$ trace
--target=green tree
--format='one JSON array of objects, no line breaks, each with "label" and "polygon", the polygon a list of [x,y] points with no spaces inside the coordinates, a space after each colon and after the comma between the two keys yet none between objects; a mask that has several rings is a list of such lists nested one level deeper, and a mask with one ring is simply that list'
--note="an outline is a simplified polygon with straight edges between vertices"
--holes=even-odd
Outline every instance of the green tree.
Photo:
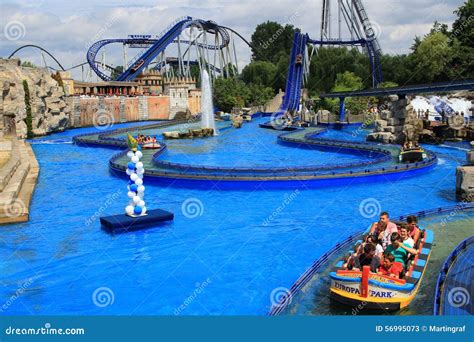
[{"label": "green tree", "polygon": [[413,79],[413,72],[415,65],[413,54],[391,55],[385,54],[381,56],[382,73],[385,81],[388,81],[396,83],[399,85],[403,85],[415,82]]},{"label": "green tree", "polygon": [[451,45],[453,52],[453,56],[447,72],[449,79],[464,78],[474,78],[474,0],[468,0],[461,7],[454,12],[457,16],[457,18],[454,22],[449,36]]},{"label": "green tree", "polygon": [[[342,73],[337,74],[335,84],[332,90],[333,92],[350,91],[360,90],[363,89],[363,83],[361,78],[354,73],[347,71]],[[359,114],[363,112],[367,109],[368,98],[356,97],[352,97],[345,100],[345,108],[353,114]],[[329,105],[329,110],[335,113],[339,111],[339,99],[332,99],[328,101]]]},{"label": "green tree", "polygon": [[437,21],[435,21],[430,31],[430,34],[437,33],[437,32],[441,33],[445,35],[449,35],[448,26],[449,25],[441,23]]},{"label": "green tree", "polygon": [[388,81],[384,82],[383,82],[378,85],[379,88],[391,88],[398,87],[398,84],[394,82]]},{"label": "green tree", "polygon": [[248,84],[255,84],[262,85],[266,87],[274,87],[275,78],[277,71],[277,66],[271,62],[263,61],[253,61],[245,67],[242,71],[241,77],[244,82]]},{"label": "green tree", "polygon": [[414,71],[418,77],[414,77],[421,82],[429,82],[446,80],[445,74],[446,70],[446,66],[450,63],[453,57],[453,52],[451,47],[448,42],[448,36],[440,32],[434,32],[425,36],[414,53],[414,58],[416,66],[416,70]]},{"label": "green tree", "polygon": [[273,88],[267,87],[263,85],[259,84],[250,84],[248,87],[249,95],[246,102],[246,106],[259,106],[263,105],[269,100],[274,97],[274,93]]},{"label": "green tree", "polygon": [[268,61],[276,64],[279,60],[282,54],[285,55],[289,55],[291,50],[295,28],[291,25],[288,24],[284,26],[276,22],[268,21],[258,25],[251,37],[252,53],[254,61]]},{"label": "green tree", "polygon": [[334,86],[332,90],[334,92],[346,91],[350,91],[361,90],[363,87],[363,83],[361,78],[352,72],[347,71],[342,73],[337,74],[336,81]]},{"label": "green tree", "polygon": [[243,81],[233,78],[222,78],[220,77],[215,80],[213,87],[213,96],[215,105],[224,111],[229,112],[231,111],[233,107],[244,107],[250,97],[250,93],[248,88]]},{"label": "green tree", "polygon": [[275,78],[273,84],[273,88],[277,93],[281,88],[281,90],[285,90],[287,76],[289,64],[290,56],[289,54],[287,55],[281,55],[277,64],[276,65],[276,71]]},{"label": "green tree", "polygon": [[22,62],[21,66],[24,67],[36,68],[36,65],[29,61],[25,61],[23,62]]},{"label": "green tree", "polygon": [[124,69],[124,67],[122,66],[119,66],[115,67],[112,71],[111,76],[112,80],[115,80],[119,75],[123,73]]},{"label": "green tree", "polygon": [[457,16],[457,18],[454,22],[452,26],[451,36],[455,37],[463,46],[467,46],[472,48],[474,45],[474,0],[468,0],[454,12]]}]

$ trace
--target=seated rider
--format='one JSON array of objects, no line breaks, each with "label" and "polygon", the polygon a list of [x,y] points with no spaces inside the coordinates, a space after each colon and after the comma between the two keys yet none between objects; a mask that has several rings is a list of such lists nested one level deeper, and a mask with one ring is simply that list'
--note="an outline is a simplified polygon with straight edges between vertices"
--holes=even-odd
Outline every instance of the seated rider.
[{"label": "seated rider", "polygon": [[405,225],[400,227],[400,235],[404,244],[414,249],[415,242],[414,241],[409,235],[409,231],[407,226]]},{"label": "seated rider", "polygon": [[408,244],[404,244],[402,237],[397,233],[393,233],[391,236],[391,245],[387,246],[385,250],[385,255],[389,254],[393,254],[395,259],[394,263],[395,262],[399,262],[405,269],[408,259],[408,253],[415,255],[419,252],[413,248]]},{"label": "seated rider", "polygon": [[378,270],[378,274],[398,278],[400,278],[400,274],[402,273],[403,269],[402,265],[403,264],[394,262],[395,258],[393,254],[388,254],[383,257],[382,265],[381,265]]},{"label": "seated rider", "polygon": [[375,246],[375,255],[380,258],[382,257],[383,253],[384,250],[382,246],[382,242],[375,233],[371,235],[370,234],[366,236],[365,241],[359,248],[359,253],[360,255],[363,251],[366,244],[374,244]]},{"label": "seated rider", "polygon": [[378,239],[382,241],[382,247],[385,249],[391,242],[390,237],[393,233],[398,231],[396,224],[390,221],[388,212],[382,212],[379,217],[379,221],[374,223],[370,229],[369,234],[374,234],[374,233],[378,234]]},{"label": "seated rider", "polygon": [[420,236],[420,230],[418,226],[418,222],[417,217],[413,215],[409,215],[407,218],[407,223],[408,233],[410,237],[414,240],[414,246],[417,246]]},{"label": "seated rider", "polygon": [[354,264],[352,270],[358,271],[362,270],[363,266],[370,266],[370,271],[376,273],[380,265],[380,258],[375,255],[376,247],[373,243],[367,243],[364,247],[364,253],[361,254],[354,258]]}]

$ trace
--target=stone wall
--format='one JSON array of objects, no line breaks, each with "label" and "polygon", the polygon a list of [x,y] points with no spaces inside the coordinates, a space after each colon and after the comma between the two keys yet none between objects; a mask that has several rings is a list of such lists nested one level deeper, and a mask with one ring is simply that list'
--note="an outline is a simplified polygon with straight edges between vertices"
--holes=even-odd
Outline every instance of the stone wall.
[{"label": "stone wall", "polygon": [[136,97],[118,96],[99,96],[95,97],[73,96],[66,96],[63,88],[51,76],[45,69],[21,67],[19,60],[15,59],[10,60],[0,59],[0,85],[2,92],[0,99],[0,119],[0,131],[9,131],[21,138],[25,138],[27,134],[25,100],[25,94],[23,86],[23,80],[28,81],[32,111],[33,135],[44,135],[70,128],[98,125],[109,125],[113,123],[148,120],[172,120],[176,114],[182,112],[195,114],[200,111],[200,96],[195,95],[188,98],[188,87],[176,85],[170,87],[171,96],[140,96]]},{"label": "stone wall", "polygon": [[467,164],[463,166],[458,166],[456,170],[456,197],[458,201],[469,202],[474,202],[474,141],[471,141],[471,149],[467,153],[466,157],[467,161]]},{"label": "stone wall", "polygon": [[21,67],[19,59],[14,59],[8,60],[0,59],[0,86],[2,90],[3,116],[2,124],[6,117],[11,118],[10,123],[15,126],[17,136],[23,138],[27,136],[27,127],[25,121],[26,116],[25,103],[25,93],[23,85],[24,79],[28,84],[32,113],[33,133],[39,135],[49,134],[49,133],[61,131],[68,127],[70,123],[70,113],[71,109],[67,102],[67,98],[62,87],[51,76],[48,71],[38,68]]},{"label": "stone wall", "polygon": [[166,120],[170,119],[169,108],[169,96],[149,96],[127,97],[123,96],[117,97],[85,97],[75,96],[70,99],[72,109],[71,114],[71,127],[80,127],[96,125],[109,125],[113,123],[150,120]]},{"label": "stone wall", "polygon": [[199,97],[189,97],[188,100],[188,108],[191,115],[195,115],[199,113],[201,110],[201,98]]},{"label": "stone wall", "polygon": [[388,104],[387,109],[381,111],[379,119],[375,121],[375,128],[373,133],[371,133],[367,136],[367,140],[372,141],[377,141],[386,143],[403,144],[406,139],[412,141],[417,140],[418,135],[423,133],[423,120],[418,118],[416,113],[413,108],[408,99],[396,99],[396,96]]},{"label": "stone wall", "polygon": [[163,96],[159,97],[147,97],[147,101],[148,115],[149,120],[165,120],[169,119],[169,112],[170,100],[168,96]]}]

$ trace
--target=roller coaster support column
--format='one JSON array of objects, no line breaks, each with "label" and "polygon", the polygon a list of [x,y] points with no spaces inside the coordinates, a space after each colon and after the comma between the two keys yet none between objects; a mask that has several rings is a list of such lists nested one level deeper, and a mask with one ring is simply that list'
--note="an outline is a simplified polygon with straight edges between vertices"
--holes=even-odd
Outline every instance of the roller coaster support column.
[{"label": "roller coaster support column", "polygon": [[345,116],[345,97],[339,97],[339,113],[340,119],[339,117],[340,122],[344,122]]}]

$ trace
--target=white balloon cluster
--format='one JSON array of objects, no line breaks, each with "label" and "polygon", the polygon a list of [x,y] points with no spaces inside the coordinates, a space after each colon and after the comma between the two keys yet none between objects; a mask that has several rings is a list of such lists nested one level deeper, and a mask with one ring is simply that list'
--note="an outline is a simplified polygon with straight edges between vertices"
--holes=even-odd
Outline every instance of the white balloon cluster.
[{"label": "white balloon cluster", "polygon": [[131,161],[128,163],[126,172],[130,177],[128,188],[128,196],[130,199],[129,205],[125,208],[126,214],[132,216],[136,216],[145,215],[147,211],[144,200],[144,194],[145,188],[143,185],[143,179],[144,171],[143,163],[139,161],[143,155],[141,151],[129,151],[127,154]]}]

